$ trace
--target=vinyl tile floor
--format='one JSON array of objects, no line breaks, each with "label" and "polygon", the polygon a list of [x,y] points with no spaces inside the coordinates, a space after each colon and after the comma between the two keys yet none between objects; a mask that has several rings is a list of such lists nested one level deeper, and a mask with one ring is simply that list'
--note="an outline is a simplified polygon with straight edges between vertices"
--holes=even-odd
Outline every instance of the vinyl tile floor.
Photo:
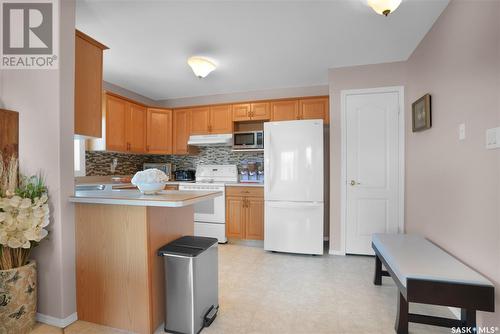
[{"label": "vinyl tile floor", "polygon": [[[250,334],[255,333],[340,334],[375,333],[385,334],[394,333],[394,324],[396,316],[396,305],[397,289],[391,278],[383,278],[383,286],[374,286],[372,282],[373,277],[374,261],[373,257],[357,256],[310,256],[265,252],[263,248],[231,244],[219,246],[219,284],[220,308],[218,316],[211,326],[203,330],[201,334]],[[77,321],[63,330],[38,323],[33,333],[40,334],[64,333],[69,334],[104,334],[125,333],[118,330],[81,321]],[[410,312],[452,317],[452,313],[447,308],[410,304]],[[450,333],[449,329],[410,323],[410,333]]]}]

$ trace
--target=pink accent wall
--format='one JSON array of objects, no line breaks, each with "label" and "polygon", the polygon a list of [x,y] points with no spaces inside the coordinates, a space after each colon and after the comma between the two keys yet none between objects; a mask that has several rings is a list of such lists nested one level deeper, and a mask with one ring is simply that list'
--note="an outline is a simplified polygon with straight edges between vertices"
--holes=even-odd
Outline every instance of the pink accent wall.
[{"label": "pink accent wall", "polygon": [[[500,325],[500,150],[485,150],[485,131],[489,128],[500,126],[500,1],[478,1],[452,0],[407,61],[401,62],[333,69],[329,69],[331,126],[331,202],[330,249],[340,251],[340,91],[346,89],[357,89],[401,85],[405,86],[406,151],[405,228],[408,233],[422,234],[489,278],[496,284],[497,313],[480,313],[477,319],[487,325]],[[412,134],[411,117],[411,103],[426,93],[432,94],[432,129]],[[461,123],[466,124],[466,140],[458,140],[458,128]]]},{"label": "pink accent wall", "polygon": [[[485,275],[496,284],[497,311],[494,315],[487,313],[480,314],[480,318],[492,321],[492,325],[500,326],[500,237],[499,192],[500,150],[485,150],[485,130],[499,125],[500,106],[499,101],[500,68],[500,1],[456,1],[451,2],[407,62],[406,116],[407,124],[406,149],[406,230],[410,233],[421,233]],[[417,133],[411,133],[411,103],[426,93],[432,94],[432,130]],[[466,140],[458,141],[458,127],[462,122],[466,124]]]},{"label": "pink accent wall", "polygon": [[341,251],[341,233],[345,233],[341,229],[341,107],[340,96],[342,90],[372,88],[376,87],[399,86],[405,86],[405,62],[396,62],[379,64],[348,67],[329,70],[330,95],[330,203],[330,250]]},{"label": "pink accent wall", "polygon": [[74,209],[68,198],[74,191],[73,148],[74,118],[74,54],[75,0],[70,0],[59,1],[60,19],[60,62],[58,70],[0,70],[0,106],[19,112],[20,118],[20,140],[19,151],[21,172],[32,174],[42,171],[49,189],[51,217],[50,234],[32,253],[38,265],[38,313],[52,317],[58,322],[71,316],[76,312]]}]

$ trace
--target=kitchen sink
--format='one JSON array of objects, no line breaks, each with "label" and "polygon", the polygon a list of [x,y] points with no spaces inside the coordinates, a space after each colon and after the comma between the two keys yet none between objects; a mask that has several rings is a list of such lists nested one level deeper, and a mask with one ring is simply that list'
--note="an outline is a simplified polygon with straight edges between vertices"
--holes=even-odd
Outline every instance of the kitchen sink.
[{"label": "kitchen sink", "polygon": [[101,191],[105,190],[106,186],[104,184],[101,184],[97,185],[76,185],[75,190],[78,191]]}]

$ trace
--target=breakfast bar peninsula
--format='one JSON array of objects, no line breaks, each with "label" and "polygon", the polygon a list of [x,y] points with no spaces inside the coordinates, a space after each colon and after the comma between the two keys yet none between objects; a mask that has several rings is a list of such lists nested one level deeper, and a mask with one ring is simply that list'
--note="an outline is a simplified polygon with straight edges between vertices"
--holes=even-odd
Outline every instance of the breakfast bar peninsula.
[{"label": "breakfast bar peninsula", "polygon": [[163,261],[157,254],[157,250],[167,243],[184,235],[194,235],[194,204],[221,196],[223,192],[200,192],[162,191],[155,195],[143,195],[137,189],[116,191],[108,189],[104,188],[90,188],[77,192],[69,199],[76,204],[76,270],[77,292],[77,312],[79,320],[100,324],[136,333],[153,333],[164,322],[165,308],[165,298]]}]

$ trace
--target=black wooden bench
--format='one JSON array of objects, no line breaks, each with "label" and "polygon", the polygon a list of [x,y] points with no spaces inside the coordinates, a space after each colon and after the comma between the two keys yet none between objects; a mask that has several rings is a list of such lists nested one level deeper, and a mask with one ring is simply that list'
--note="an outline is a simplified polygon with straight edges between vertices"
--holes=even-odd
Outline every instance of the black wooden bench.
[{"label": "black wooden bench", "polygon": [[[382,285],[382,276],[390,276],[395,282],[399,290],[398,299],[398,308],[395,329],[398,334],[408,334],[408,323],[412,322],[445,327],[468,327],[472,330],[476,328],[476,310],[494,312],[494,285],[486,278],[431,242],[420,236],[403,234],[374,234],[372,240],[372,247],[376,253],[374,285]],[[461,308],[461,319],[456,319],[409,313],[407,305],[411,302]],[[383,264],[387,270],[381,269]]]}]

